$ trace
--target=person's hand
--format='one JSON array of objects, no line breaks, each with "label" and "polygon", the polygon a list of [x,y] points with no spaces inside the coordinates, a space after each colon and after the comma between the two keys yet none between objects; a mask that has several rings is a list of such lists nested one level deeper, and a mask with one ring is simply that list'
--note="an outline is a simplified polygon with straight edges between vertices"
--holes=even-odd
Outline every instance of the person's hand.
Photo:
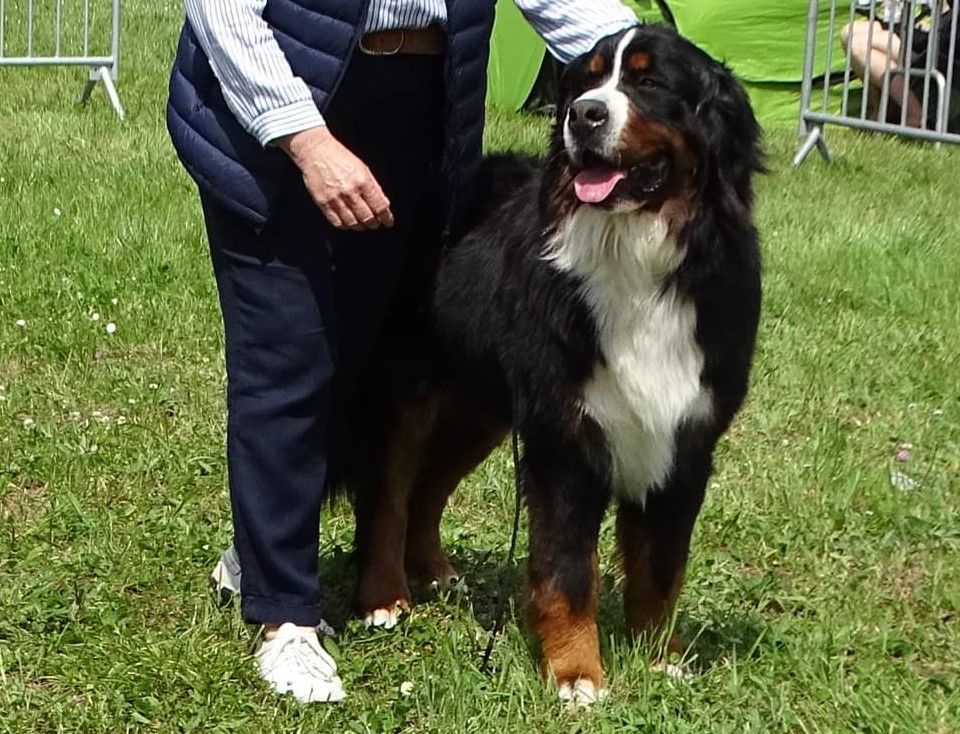
[{"label": "person's hand", "polygon": [[368,167],[336,139],[325,125],[280,138],[275,143],[287,153],[301,171],[307,189],[316,204],[334,228],[361,231],[393,226],[394,220],[389,201]]}]

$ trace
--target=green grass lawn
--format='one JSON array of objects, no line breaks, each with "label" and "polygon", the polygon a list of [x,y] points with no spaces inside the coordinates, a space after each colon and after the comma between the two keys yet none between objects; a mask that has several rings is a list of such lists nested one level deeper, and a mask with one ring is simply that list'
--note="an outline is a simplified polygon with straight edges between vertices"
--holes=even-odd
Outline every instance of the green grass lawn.
[{"label": "green grass lawn", "polygon": [[[219,317],[194,189],[175,161],[161,120],[180,4],[130,0],[125,9],[124,66],[120,89],[129,117],[120,124],[99,91],[85,110],[72,104],[83,80],[81,71],[0,71],[0,582],[0,731],[608,732],[960,732],[960,219],[956,212],[960,152],[829,131],[837,163],[788,167],[798,141],[791,130],[768,130],[771,173],[760,184],[758,220],[765,246],[765,309],[750,401],[720,450],[677,621],[691,643],[686,660],[692,679],[678,683],[653,672],[624,641],[613,559],[604,558],[603,635],[612,697],[589,712],[566,712],[541,685],[518,610],[496,648],[492,675],[479,667],[513,509],[509,453],[500,451],[456,495],[443,532],[470,587],[425,600],[397,631],[369,633],[348,616],[352,522],[346,508],[324,518],[323,561],[331,618],[341,630],[334,649],[350,696],[342,706],[302,708],[269,695],[246,656],[251,638],[234,609],[219,609],[207,593],[207,574],[230,534],[223,451],[224,385]],[[490,128],[490,146],[539,150],[546,130],[543,120],[495,117]],[[891,485],[891,471],[903,472],[915,483],[907,491]],[[518,593],[522,583],[521,564],[505,575]],[[612,547],[609,522],[602,543]]]}]

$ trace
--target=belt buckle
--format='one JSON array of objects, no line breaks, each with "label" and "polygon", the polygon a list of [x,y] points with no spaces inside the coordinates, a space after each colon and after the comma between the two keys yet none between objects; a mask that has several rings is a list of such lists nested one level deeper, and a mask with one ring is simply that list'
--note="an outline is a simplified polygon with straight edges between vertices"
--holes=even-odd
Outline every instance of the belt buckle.
[{"label": "belt buckle", "polygon": [[360,36],[359,43],[359,47],[362,52],[368,55],[375,56],[393,56],[399,54],[405,43],[406,38],[404,29],[398,29],[400,39],[395,49],[388,50],[384,51],[367,48],[364,44],[363,35]]}]

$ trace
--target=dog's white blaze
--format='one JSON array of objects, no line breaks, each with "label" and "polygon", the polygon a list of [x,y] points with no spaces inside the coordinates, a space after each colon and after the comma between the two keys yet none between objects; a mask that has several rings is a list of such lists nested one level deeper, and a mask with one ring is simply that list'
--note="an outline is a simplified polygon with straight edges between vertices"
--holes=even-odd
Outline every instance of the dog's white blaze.
[{"label": "dog's white blaze", "polygon": [[674,463],[676,430],[683,422],[707,419],[712,410],[710,392],[700,384],[704,357],[695,339],[696,317],[695,306],[671,288],[663,289],[664,280],[681,264],[684,254],[675,243],[663,218],[658,213],[642,212],[613,214],[591,207],[580,207],[550,244],[546,257],[558,268],[583,280],[582,295],[597,321],[599,341],[607,364],[598,365],[582,396],[583,411],[602,428],[611,451],[614,491],[622,498],[642,503],[648,491],[660,487],[667,480]]},{"label": "dog's white blaze", "polygon": [[[618,88],[622,73],[624,59],[628,47],[636,35],[636,28],[626,33],[618,44],[615,54],[613,68],[610,75],[603,84],[583,94],[574,101],[587,100],[595,100],[604,102],[608,108],[609,120],[608,126],[609,132],[602,146],[601,154],[613,158],[618,151],[620,139],[629,117],[630,102],[628,97]],[[568,119],[564,126],[564,140],[568,151],[573,152],[575,146]]]}]

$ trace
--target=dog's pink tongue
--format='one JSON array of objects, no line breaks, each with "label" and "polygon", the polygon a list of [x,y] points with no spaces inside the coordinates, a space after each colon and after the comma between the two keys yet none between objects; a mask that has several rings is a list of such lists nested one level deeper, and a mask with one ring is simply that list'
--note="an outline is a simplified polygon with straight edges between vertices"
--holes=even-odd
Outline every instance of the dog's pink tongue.
[{"label": "dog's pink tongue", "polygon": [[591,169],[582,171],[575,177],[574,186],[577,198],[582,202],[595,204],[602,202],[608,198],[619,181],[626,179],[626,172],[611,168],[609,169]]}]

